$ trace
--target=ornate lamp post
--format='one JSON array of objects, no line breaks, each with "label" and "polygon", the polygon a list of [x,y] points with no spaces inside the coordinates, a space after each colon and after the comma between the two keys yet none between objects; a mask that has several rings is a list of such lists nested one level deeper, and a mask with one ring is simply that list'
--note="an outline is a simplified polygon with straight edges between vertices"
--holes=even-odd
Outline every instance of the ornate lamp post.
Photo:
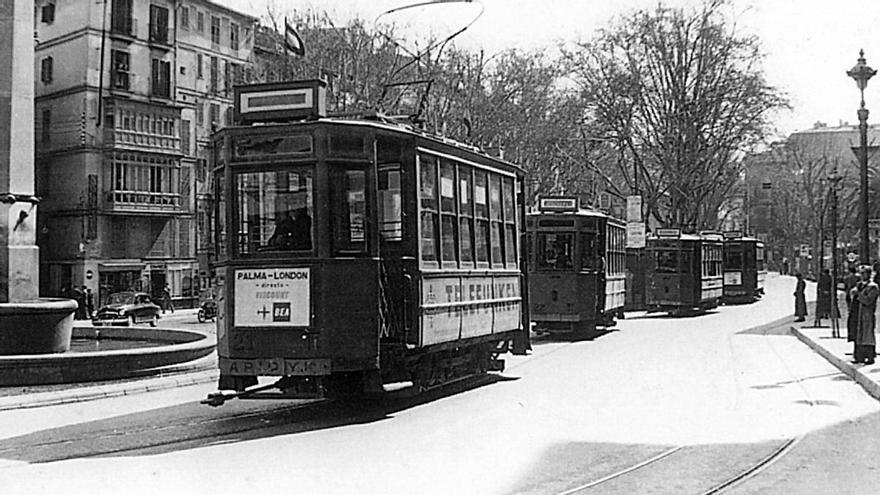
[{"label": "ornate lamp post", "polygon": [[869,111],[865,108],[864,91],[870,78],[878,72],[867,65],[864,56],[864,50],[860,50],[860,55],[855,66],[851,70],[847,71],[847,75],[855,80],[861,94],[861,103],[858,112],[860,139],[859,157],[860,171],[860,201],[861,205],[860,256],[860,264],[870,264],[870,247],[868,225],[868,179],[867,156],[867,122]]}]

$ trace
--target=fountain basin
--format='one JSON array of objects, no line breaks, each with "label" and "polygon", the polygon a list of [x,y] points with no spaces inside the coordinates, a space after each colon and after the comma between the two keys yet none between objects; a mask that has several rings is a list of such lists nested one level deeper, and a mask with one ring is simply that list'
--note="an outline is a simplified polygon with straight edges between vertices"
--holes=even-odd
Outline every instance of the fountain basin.
[{"label": "fountain basin", "polygon": [[126,327],[104,327],[100,328],[84,327],[74,327],[71,335],[78,339],[95,339],[99,344],[101,340],[136,341],[150,341],[150,346],[124,349],[21,355],[0,356],[0,386],[39,385],[80,382],[102,381],[161,373],[165,367],[202,358],[214,351],[216,342],[213,336],[192,331],[152,328]]},{"label": "fountain basin", "polygon": [[69,299],[52,299],[46,298],[35,301],[0,303],[0,355],[62,353],[69,350],[73,321],[73,314],[77,307],[76,301]]}]

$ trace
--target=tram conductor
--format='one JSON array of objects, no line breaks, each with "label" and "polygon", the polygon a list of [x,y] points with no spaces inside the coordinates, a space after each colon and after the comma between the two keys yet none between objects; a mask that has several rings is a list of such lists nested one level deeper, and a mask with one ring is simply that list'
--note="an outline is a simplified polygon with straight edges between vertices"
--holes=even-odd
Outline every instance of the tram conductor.
[{"label": "tram conductor", "polygon": [[311,249],[311,219],[304,207],[296,210],[285,212],[283,217],[277,220],[275,231],[268,241],[269,246],[279,249],[292,250],[306,250]]}]

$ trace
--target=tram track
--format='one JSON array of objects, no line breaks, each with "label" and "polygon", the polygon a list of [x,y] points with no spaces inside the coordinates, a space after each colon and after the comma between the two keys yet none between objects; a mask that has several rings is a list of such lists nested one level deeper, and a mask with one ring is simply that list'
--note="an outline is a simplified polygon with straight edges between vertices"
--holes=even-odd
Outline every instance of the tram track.
[{"label": "tram track", "polygon": [[[664,469],[680,464],[691,464],[683,460],[690,456],[702,459],[703,454],[697,446],[676,445],[648,458],[599,478],[555,493],[558,495],[577,495],[591,493],[625,493],[632,492],[631,487],[641,486],[638,479],[652,475],[646,472],[652,470],[662,473]],[[802,434],[790,437],[775,443],[768,453],[757,460],[748,462],[741,468],[706,487],[702,487],[684,493],[696,493],[702,495],[715,495],[727,492],[759,474],[791,452],[806,435]],[[807,404],[812,407],[817,406],[817,402],[804,384],[802,379],[791,368],[770,339],[769,328],[764,328],[762,334],[763,340],[787,373],[792,378],[791,382],[796,383]],[[617,483],[617,489],[608,486]],[[620,489],[621,486],[627,486],[631,489]],[[683,493],[677,490],[669,493]]]}]

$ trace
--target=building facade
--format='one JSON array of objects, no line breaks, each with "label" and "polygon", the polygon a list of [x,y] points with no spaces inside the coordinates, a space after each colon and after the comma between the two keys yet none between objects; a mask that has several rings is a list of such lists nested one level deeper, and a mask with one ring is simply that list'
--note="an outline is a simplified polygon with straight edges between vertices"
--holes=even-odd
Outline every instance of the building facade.
[{"label": "building facade", "polygon": [[248,62],[256,19],[207,1],[135,0],[78,1],[74,0],[44,0],[36,3],[35,100],[37,194],[43,198],[37,239],[41,250],[41,292],[45,295],[59,294],[63,286],[88,286],[102,303],[111,292],[140,289],[158,296],[167,284],[177,305],[195,305],[201,289],[209,285],[210,240],[206,234],[210,218],[203,203],[210,202],[207,142],[211,129],[225,125],[236,68]]}]

